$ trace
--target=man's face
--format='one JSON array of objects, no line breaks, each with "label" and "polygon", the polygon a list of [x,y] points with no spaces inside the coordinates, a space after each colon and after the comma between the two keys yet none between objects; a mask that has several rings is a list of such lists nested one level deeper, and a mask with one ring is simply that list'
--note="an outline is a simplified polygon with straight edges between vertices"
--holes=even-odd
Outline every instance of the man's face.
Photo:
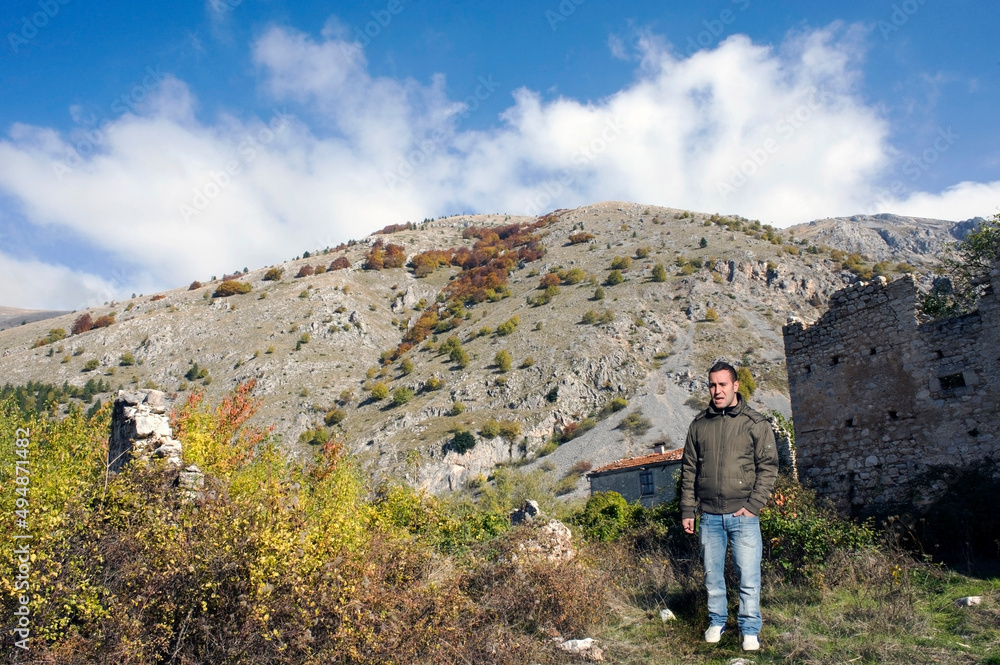
[{"label": "man's face", "polygon": [[733,405],[736,401],[736,397],[738,389],[738,381],[733,381],[730,371],[725,370],[709,374],[709,389],[713,404],[716,409],[723,409]]}]

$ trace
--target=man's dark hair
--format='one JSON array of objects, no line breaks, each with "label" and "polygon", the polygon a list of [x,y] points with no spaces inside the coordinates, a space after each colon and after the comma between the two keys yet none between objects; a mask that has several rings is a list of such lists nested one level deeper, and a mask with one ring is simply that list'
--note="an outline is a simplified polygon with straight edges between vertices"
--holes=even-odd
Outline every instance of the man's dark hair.
[{"label": "man's dark hair", "polygon": [[723,361],[717,361],[709,370],[709,376],[714,373],[725,371],[729,372],[734,383],[738,380],[737,370],[731,365]]}]

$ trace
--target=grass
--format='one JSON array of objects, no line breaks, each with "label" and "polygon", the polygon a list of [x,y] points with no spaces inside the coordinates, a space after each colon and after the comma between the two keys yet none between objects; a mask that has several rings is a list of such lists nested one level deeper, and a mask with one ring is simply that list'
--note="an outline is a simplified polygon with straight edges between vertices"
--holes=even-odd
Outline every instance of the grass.
[{"label": "grass", "polygon": [[[764,626],[760,635],[762,650],[751,657],[756,664],[776,663],[990,663],[1000,662],[1000,577],[980,579],[960,575],[939,566],[917,563],[902,552],[873,551],[864,553],[834,555],[823,574],[809,581],[789,582],[765,573],[762,603]],[[602,643],[608,662],[630,664],[655,662],[672,663],[722,664],[742,656],[736,624],[737,602],[733,595],[734,580],[730,579],[730,623],[718,645],[704,644],[702,634],[708,622],[698,556],[685,559],[660,553],[638,552],[616,543],[594,558],[615,570],[618,581],[612,596],[613,617],[593,637]],[[967,595],[982,595],[983,603],[975,608],[956,607],[954,600]],[[666,623],[659,619],[659,610],[668,607],[679,617]]]}]

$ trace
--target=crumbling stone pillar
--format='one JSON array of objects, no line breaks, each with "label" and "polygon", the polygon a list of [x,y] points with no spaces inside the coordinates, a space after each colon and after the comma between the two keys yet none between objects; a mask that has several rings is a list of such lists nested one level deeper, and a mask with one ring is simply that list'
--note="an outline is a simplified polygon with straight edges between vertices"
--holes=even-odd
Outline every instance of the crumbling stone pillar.
[{"label": "crumbling stone pillar", "polygon": [[110,470],[114,472],[120,471],[132,459],[165,459],[167,463],[177,467],[182,466],[180,442],[172,438],[165,395],[162,391],[145,389],[132,391],[120,390],[114,402],[109,443],[108,462]]}]

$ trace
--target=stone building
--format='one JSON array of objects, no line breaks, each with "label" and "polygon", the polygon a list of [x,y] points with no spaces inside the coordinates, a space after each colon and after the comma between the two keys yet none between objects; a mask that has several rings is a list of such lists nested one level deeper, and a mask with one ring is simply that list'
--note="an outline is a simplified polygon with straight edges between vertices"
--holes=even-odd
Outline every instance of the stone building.
[{"label": "stone building", "polygon": [[1000,365],[1000,263],[996,263],[990,278],[992,286],[974,313],[943,321],[920,323],[917,318],[918,294],[914,278],[909,275],[887,284],[884,278],[842,289],[831,296],[829,310],[813,325],[793,320],[783,328],[800,479],[834,502],[840,510],[854,514],[878,513],[902,505],[928,505],[945,487],[942,468],[969,469],[992,457],[1000,457],[1000,392],[995,376]]},{"label": "stone building", "polygon": [[587,474],[591,487],[591,492],[617,491],[627,502],[631,503],[637,500],[647,508],[673,499],[676,495],[676,485],[680,470],[680,466],[683,449],[666,451],[664,445],[657,445],[653,454],[620,460],[595,470]]}]

